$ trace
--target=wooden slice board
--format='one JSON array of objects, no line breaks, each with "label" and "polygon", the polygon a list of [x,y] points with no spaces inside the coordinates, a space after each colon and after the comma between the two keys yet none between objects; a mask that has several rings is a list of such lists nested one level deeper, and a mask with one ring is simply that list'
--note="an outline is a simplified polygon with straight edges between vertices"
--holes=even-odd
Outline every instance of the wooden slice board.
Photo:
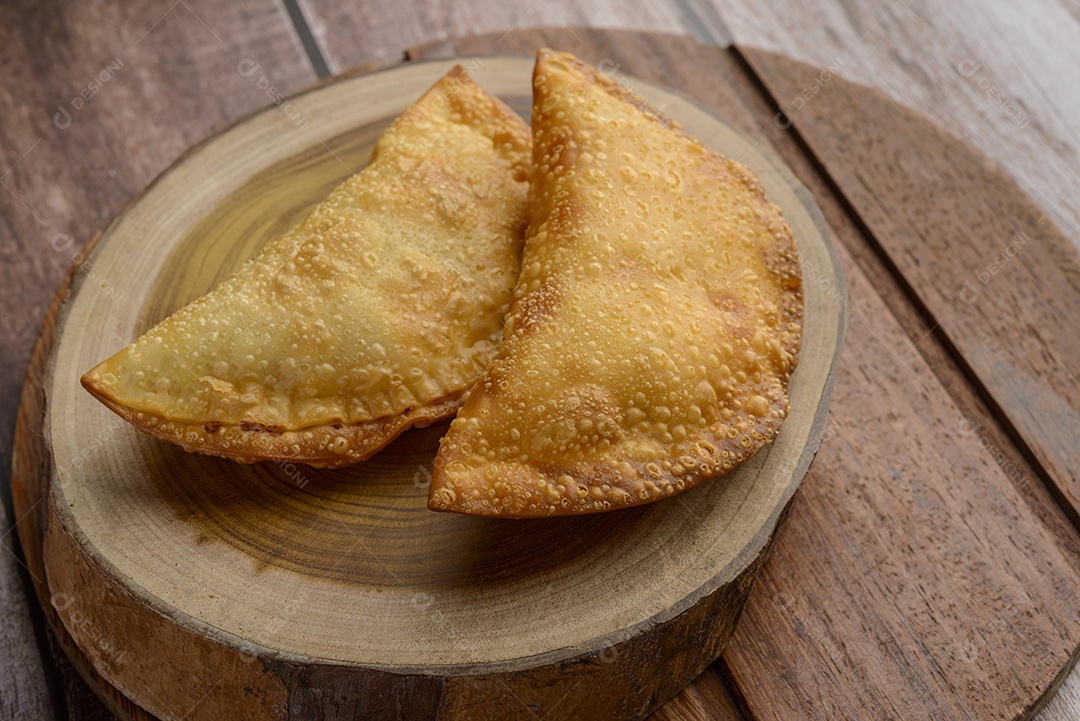
[{"label": "wooden slice board", "polygon": [[[102,234],[47,327],[31,377],[46,397],[41,437],[15,461],[19,531],[30,562],[45,571],[38,588],[52,622],[89,681],[128,717],[169,719],[437,718],[538,718],[640,718],[677,692],[719,654],[730,636],[759,566],[821,439],[834,368],[845,329],[844,284],[814,201],[784,165],[692,101],[636,78],[622,79],[714,148],[753,167],[784,212],[815,281],[805,285],[806,316],[800,365],[790,385],[791,412],[775,442],[734,474],[654,505],[589,517],[526,521],[503,521],[432,513],[426,510],[426,484],[443,425],[409,432],[370,462],[335,472],[273,463],[247,466],[191,454],[141,435],[94,401],[77,385],[80,374],[177,308],[211,288],[266,241],[295,223],[340,180],[364,166],[379,132],[454,63],[436,60],[335,80],[243,121],[189,151],[134,201]],[[482,85],[528,116],[531,58],[460,59]],[[39,411],[24,406],[24,422]]]}]

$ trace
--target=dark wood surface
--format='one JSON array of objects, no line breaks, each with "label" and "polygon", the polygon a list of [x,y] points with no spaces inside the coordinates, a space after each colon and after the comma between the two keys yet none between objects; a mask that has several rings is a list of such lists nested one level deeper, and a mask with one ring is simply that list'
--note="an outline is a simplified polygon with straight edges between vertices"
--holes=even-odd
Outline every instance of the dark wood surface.
[{"label": "dark wood surface", "polygon": [[[814,192],[844,252],[854,313],[834,408],[834,432],[817,462],[723,662],[660,713],[672,718],[730,718],[727,692],[751,717],[967,717],[1007,717],[1023,712],[1023,700],[1069,645],[1075,649],[1076,534],[1047,484],[1065,499],[1064,463],[1049,469],[1031,445],[1045,438],[1015,420],[1039,407],[1031,394],[997,394],[965,352],[929,285],[956,289],[958,276],[946,253],[909,278],[889,246],[821,154],[809,128],[795,124],[793,133],[759,120],[776,105],[768,93],[801,76],[789,64],[758,85],[739,74],[740,61],[713,48],[687,50],[695,63],[679,66],[665,41],[637,48],[574,29],[601,60],[618,48],[624,70],[672,84],[725,113],[746,131],[765,136]],[[97,55],[82,57],[93,45],[46,40],[98,25],[67,10],[3,8],[22,34],[5,48],[4,102],[22,110],[1,128],[5,168],[27,155],[4,178],[5,308],[16,308],[4,330],[10,352],[4,356],[5,438],[10,438],[15,399],[37,321],[71,254],[53,250],[55,232],[65,232],[81,243],[178,152],[229,118],[268,102],[260,89],[236,84],[235,64],[251,46],[278,86],[293,91],[312,75],[283,12],[233,5],[227,10],[178,3],[153,30],[156,43],[138,43],[129,81],[108,104],[89,101],[62,133],[51,124],[55,105],[71,100],[95,74],[144,31],[134,29],[145,18],[116,15]],[[16,718],[40,718],[51,701],[33,662],[25,619],[4,637],[13,680],[0,696]],[[54,706],[71,718],[102,718],[77,696],[85,690],[46,655],[44,671],[54,678]],[[1018,650],[1014,629],[1028,627],[1047,602],[1067,615],[1056,618],[1061,644]],[[359,42],[340,42],[329,66],[340,67],[370,51],[376,36],[368,29]],[[1069,290],[1028,277],[1023,302],[1055,304]],[[306,7],[317,37],[349,33],[341,12],[319,25],[326,8]],[[1010,352],[1043,329],[1009,324],[996,348]],[[1075,405],[1076,378],[1035,375],[1060,398]],[[1048,164],[1034,172],[1018,154],[1006,166],[1030,188],[1031,178],[1054,177]],[[169,91],[201,107],[207,93],[217,100],[201,116],[160,100]],[[27,98],[23,84],[41,68],[50,97]],[[1043,218],[1068,225],[1066,201]],[[1014,705],[981,706],[999,688]],[[950,117],[964,117],[962,101],[949,100]],[[705,27],[713,24],[708,12],[689,4]],[[220,48],[208,27],[226,28]],[[1068,719],[1071,695],[1054,711]],[[1055,619],[1052,613],[1034,624],[1043,630]],[[959,591],[969,605],[948,606]],[[64,140],[79,129],[88,134],[77,142]],[[273,53],[263,42],[284,38]],[[1000,250],[984,247],[988,264]],[[717,693],[717,677],[725,679],[726,693]],[[27,702],[8,688],[26,688]],[[848,62],[855,77],[867,71]],[[853,506],[871,515],[850,515]]]},{"label": "dark wood surface", "polygon": [[[746,61],[792,121],[808,148],[828,171],[837,188],[897,275],[908,283],[941,337],[953,346],[1006,428],[1038,467],[1045,469],[1050,486],[1074,521],[1080,518],[1080,387],[1075,381],[1080,375],[1080,262],[1067,237],[1045,219],[1050,213],[1016,191],[1015,182],[983,157],[936,128],[927,129],[916,114],[886,125],[865,120],[898,111],[886,97],[854,90],[853,84],[832,82],[815,72],[794,73],[783,56],[747,49]],[[805,101],[801,94],[817,80],[823,88]]]},{"label": "dark wood surface", "polygon": [[[338,470],[303,469],[302,480],[274,464],[242,465],[184,453],[134,432],[97,405],[71,377],[138,331],[147,313],[160,317],[221,280],[270,235],[281,231],[368,157],[381,130],[454,62],[410,63],[321,85],[290,100],[307,125],[283,127],[278,109],[266,110],[197,145],[160,177],[102,233],[84,262],[115,282],[109,290],[78,271],[40,332],[22,397],[12,487],[19,536],[31,574],[48,582],[37,590],[52,629],[84,679],[136,719],[182,719],[191,698],[205,697],[193,719],[271,718],[288,703],[288,718],[468,718],[479,705],[494,719],[640,718],[673,697],[713,662],[727,643],[770,544],[820,443],[846,320],[844,297],[817,283],[803,288],[805,311],[798,372],[787,387],[792,409],[779,436],[751,464],[672,502],[601,516],[503,523],[431,512],[416,486],[418,469],[430,468],[445,424],[410,432],[366,462]],[[842,288],[837,258],[809,194],[779,162],[683,97],[642,85],[649,99],[686,121],[703,141],[755,167],[772,201],[779,204],[797,240],[800,257]],[[522,114],[530,112],[531,57],[475,58],[477,81]],[[219,170],[223,161],[244,169],[240,175]]]},{"label": "dark wood surface", "polygon": [[[294,92],[317,79],[283,9],[261,2],[122,5],[81,5],[47,1],[39,4],[7,3],[0,6],[0,104],[3,108],[0,129],[0,225],[3,259],[0,263],[0,333],[5,349],[0,358],[0,441],[4,449],[0,472],[6,497],[10,477],[11,443],[19,394],[34,338],[54,291],[86,242],[143,187],[190,145],[239,117],[269,104],[265,91],[236,71],[242,58],[254,59],[282,93]],[[43,646],[45,632],[39,624],[35,634],[24,598],[29,575],[22,567],[15,535],[3,529],[3,619],[0,623],[0,717],[38,721],[54,713],[74,719],[107,717],[67,664]]]},{"label": "dark wood surface", "polygon": [[[736,54],[656,36],[640,42],[621,36],[546,31],[458,41],[430,47],[429,54],[510,52],[543,42],[559,44],[597,62],[607,57],[630,73],[678,87],[777,149],[821,203],[846,262],[853,316],[832,411],[833,437],[816,459],[791,520],[761,578],[725,658],[736,692],[753,717],[781,719],[806,714],[830,718],[958,717],[1013,718],[1031,701],[1030,689],[1053,682],[1079,643],[1076,535],[1048,492],[1019,457],[999,456],[987,429],[996,425],[978,386],[959,380],[964,360],[947,349],[936,370],[917,350],[929,342],[947,345],[923,310],[924,302],[877,252],[879,243],[836,189],[830,162],[808,154],[799,134],[801,115],[777,121],[774,102]],[[822,124],[831,123],[834,138],[868,152],[876,147],[845,128],[855,113],[884,136],[925,137],[926,150],[910,142],[905,148],[910,164],[931,169],[942,153],[937,128],[875,94],[832,77],[815,98]],[[740,55],[774,61],[773,73],[801,89],[821,76],[822,70],[744,49]],[[1034,656],[998,630],[1027,626],[1040,615],[1038,636],[1055,639],[1058,651]],[[1018,196],[1013,182],[993,176],[994,182],[968,182],[975,208],[987,203],[980,194]],[[1028,282],[1019,290],[1049,301],[1054,293],[1076,293],[1067,286]],[[932,218],[942,243],[966,241],[965,227]],[[980,160],[950,139],[951,160],[968,159],[967,178],[979,178]],[[893,200],[889,184],[888,163],[876,166],[879,193]],[[959,270],[940,261],[929,269],[943,285]],[[935,199],[921,198],[919,207],[931,218]],[[930,220],[916,218],[909,226],[930,233]],[[1023,320],[1006,318],[1000,324],[1017,332]],[[1003,343],[1003,358],[1021,349]],[[1074,251],[1058,236],[1063,256]],[[1032,234],[1055,233],[1046,223]],[[1044,557],[1045,565],[1030,563],[1031,555]]]}]

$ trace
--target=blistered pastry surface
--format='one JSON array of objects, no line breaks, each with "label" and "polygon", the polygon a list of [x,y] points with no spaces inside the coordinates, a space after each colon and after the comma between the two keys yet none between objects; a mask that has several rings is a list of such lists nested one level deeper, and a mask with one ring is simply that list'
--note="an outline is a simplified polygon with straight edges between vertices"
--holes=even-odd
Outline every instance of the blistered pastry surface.
[{"label": "blistered pastry surface", "polygon": [[664,498],[737,467],[773,437],[788,411],[786,385],[797,361],[803,315],[800,266],[791,232],[752,171],[709,150],[610,79],[565,54],[541,51],[534,77],[532,218],[502,350],[462,408],[442,444],[435,467],[429,505],[435,509],[496,516],[539,516],[596,512]]},{"label": "blistered pastry surface", "polygon": [[200,451],[255,461],[262,457],[308,459],[334,466],[370,455],[414,421],[425,422],[451,414],[497,352],[502,336],[502,322],[518,272],[523,230],[527,220],[526,193],[530,146],[529,129],[520,119],[456,68],[402,114],[380,138],[369,166],[334,190],[301,224],[265,249],[209,294],[178,311],[83,377],[88,389],[143,430]]}]

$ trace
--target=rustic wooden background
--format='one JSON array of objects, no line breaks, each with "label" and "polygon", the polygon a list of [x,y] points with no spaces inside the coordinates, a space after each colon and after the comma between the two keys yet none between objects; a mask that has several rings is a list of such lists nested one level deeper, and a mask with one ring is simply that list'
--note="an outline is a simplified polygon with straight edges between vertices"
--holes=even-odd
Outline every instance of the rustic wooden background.
[{"label": "rustic wooden background", "polygon": [[[7,487],[16,403],[32,342],[49,300],[80,246],[165,166],[190,145],[238,117],[270,103],[267,90],[236,70],[240,60],[252,60],[280,93],[290,94],[322,76],[362,64],[384,65],[400,60],[405,47],[458,36],[535,26],[586,25],[684,33],[708,44],[740,43],[774,50],[878,89],[935,120],[988,155],[1013,175],[1073,242],[1080,248],[1080,81],[1080,5],[1074,0],[1027,0],[1023,3],[928,0],[662,0],[634,5],[613,0],[482,0],[460,7],[408,0],[362,4],[340,0],[242,0],[219,4],[204,0],[165,0],[135,6],[106,0],[94,3],[12,2],[0,4],[0,298],[0,334],[6,349],[0,360],[0,478]],[[8,505],[0,577],[0,719],[106,718],[62,660],[54,658],[27,595]],[[1080,716],[1080,675],[1074,672],[1041,714],[1042,721],[1063,721]],[[729,702],[721,682],[715,681],[716,709]]]}]

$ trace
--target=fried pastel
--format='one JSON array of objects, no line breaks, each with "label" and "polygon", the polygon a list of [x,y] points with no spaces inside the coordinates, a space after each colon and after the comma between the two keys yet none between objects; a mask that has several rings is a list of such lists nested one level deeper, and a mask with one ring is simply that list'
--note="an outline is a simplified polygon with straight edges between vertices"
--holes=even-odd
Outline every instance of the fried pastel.
[{"label": "fried pastel", "polygon": [[83,377],[82,384],[107,406],[145,432],[193,451],[250,462],[270,459],[336,467],[366,459],[411,426],[422,426],[453,414],[496,353],[502,337],[501,323],[517,276],[527,212],[530,133],[526,124],[501,102],[487,94],[458,66],[432,87],[383,133],[368,167],[336,188],[301,224],[273,242],[210,293],[178,311]]},{"label": "fried pastel", "polygon": [[489,516],[518,517],[582,514],[643,504],[669,496],[736,468],[773,437],[787,412],[786,384],[797,362],[802,316],[801,270],[793,238],[778,208],[766,201],[762,185],[749,169],[712,151],[609,78],[567,54],[541,50],[534,73],[533,162],[530,191],[531,217],[519,279],[507,318],[503,348],[454,420],[436,458],[428,503],[431,509]]}]

